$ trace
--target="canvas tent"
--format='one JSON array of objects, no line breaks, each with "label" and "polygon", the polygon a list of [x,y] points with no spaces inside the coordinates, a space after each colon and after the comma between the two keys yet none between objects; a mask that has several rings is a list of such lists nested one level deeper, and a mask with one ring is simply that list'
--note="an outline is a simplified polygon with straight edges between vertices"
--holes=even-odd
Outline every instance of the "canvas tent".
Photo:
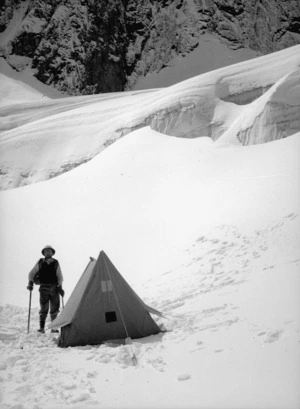
[{"label": "canvas tent", "polygon": [[91,345],[97,345],[109,340],[132,338],[139,338],[159,333],[160,329],[149,313],[163,316],[160,312],[146,305],[121,275],[105,253],[101,251],[97,260],[91,259],[59,316],[48,327],[52,329],[61,328],[59,343],[60,347]]}]

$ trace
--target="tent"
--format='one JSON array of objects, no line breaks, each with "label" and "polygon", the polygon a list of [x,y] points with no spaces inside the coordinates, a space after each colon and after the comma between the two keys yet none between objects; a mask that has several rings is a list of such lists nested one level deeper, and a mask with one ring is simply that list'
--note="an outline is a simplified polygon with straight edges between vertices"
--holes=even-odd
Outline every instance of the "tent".
[{"label": "tent", "polygon": [[144,337],[162,332],[149,313],[163,316],[160,312],[146,305],[121,275],[105,253],[101,251],[97,260],[91,259],[74,289],[61,313],[48,327],[52,329],[62,328],[58,345],[62,347],[74,346],[95,345],[112,340],[124,340],[128,338],[139,338]]}]

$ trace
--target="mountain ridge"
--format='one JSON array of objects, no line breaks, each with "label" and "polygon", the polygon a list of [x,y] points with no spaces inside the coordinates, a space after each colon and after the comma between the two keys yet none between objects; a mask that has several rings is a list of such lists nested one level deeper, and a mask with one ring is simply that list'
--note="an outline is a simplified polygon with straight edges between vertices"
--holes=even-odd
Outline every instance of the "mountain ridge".
[{"label": "mountain ridge", "polygon": [[134,89],[138,80],[149,74],[159,72],[166,67],[177,56],[185,58],[200,44],[204,35],[211,35],[231,50],[248,49],[256,52],[261,55],[280,50],[300,43],[300,12],[296,1],[261,1],[187,0],[166,1],[144,0],[113,0],[107,5],[105,1],[67,0],[37,0],[33,2],[26,0],[5,0],[4,5],[0,11],[0,53],[12,67],[20,71],[27,69],[33,70],[33,75],[42,82],[55,88],[66,95],[83,95],[128,90]]}]

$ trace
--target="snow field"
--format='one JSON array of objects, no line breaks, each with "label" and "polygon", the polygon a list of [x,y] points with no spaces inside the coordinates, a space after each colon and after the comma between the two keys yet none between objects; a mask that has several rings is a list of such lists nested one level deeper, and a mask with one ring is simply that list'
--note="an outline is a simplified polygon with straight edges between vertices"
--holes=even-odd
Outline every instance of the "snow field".
[{"label": "snow field", "polygon": [[[27,309],[8,305],[1,310],[1,348],[3,352],[0,368],[5,393],[2,408],[26,408],[95,407],[99,408],[138,407],[146,408],[225,407],[244,408],[250,401],[253,407],[296,407],[299,400],[297,384],[300,374],[299,364],[300,320],[298,290],[300,282],[298,271],[300,260],[297,245],[299,238],[299,215],[292,213],[274,223],[246,234],[233,225],[221,225],[210,230],[208,234],[200,236],[187,248],[181,265],[155,278],[146,279],[143,292],[145,302],[165,312],[166,318],[158,320],[168,332],[139,340],[132,340],[132,345],[105,345],[60,349],[56,347],[54,335],[49,332],[44,336],[36,333],[38,325],[38,310],[33,310],[30,335],[26,335],[27,321]],[[137,367],[131,360],[132,350],[137,358]],[[137,393],[141,388],[143,393]]]}]

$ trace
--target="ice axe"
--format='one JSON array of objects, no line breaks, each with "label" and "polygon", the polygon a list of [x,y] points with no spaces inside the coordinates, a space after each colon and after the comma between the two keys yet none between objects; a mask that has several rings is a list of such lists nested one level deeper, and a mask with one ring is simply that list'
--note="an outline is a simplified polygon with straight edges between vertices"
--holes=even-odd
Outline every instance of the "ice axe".
[{"label": "ice axe", "polygon": [[28,319],[27,334],[29,333],[30,325],[30,321],[31,307],[32,291],[33,290],[28,291],[30,292],[29,300],[29,304]]}]

